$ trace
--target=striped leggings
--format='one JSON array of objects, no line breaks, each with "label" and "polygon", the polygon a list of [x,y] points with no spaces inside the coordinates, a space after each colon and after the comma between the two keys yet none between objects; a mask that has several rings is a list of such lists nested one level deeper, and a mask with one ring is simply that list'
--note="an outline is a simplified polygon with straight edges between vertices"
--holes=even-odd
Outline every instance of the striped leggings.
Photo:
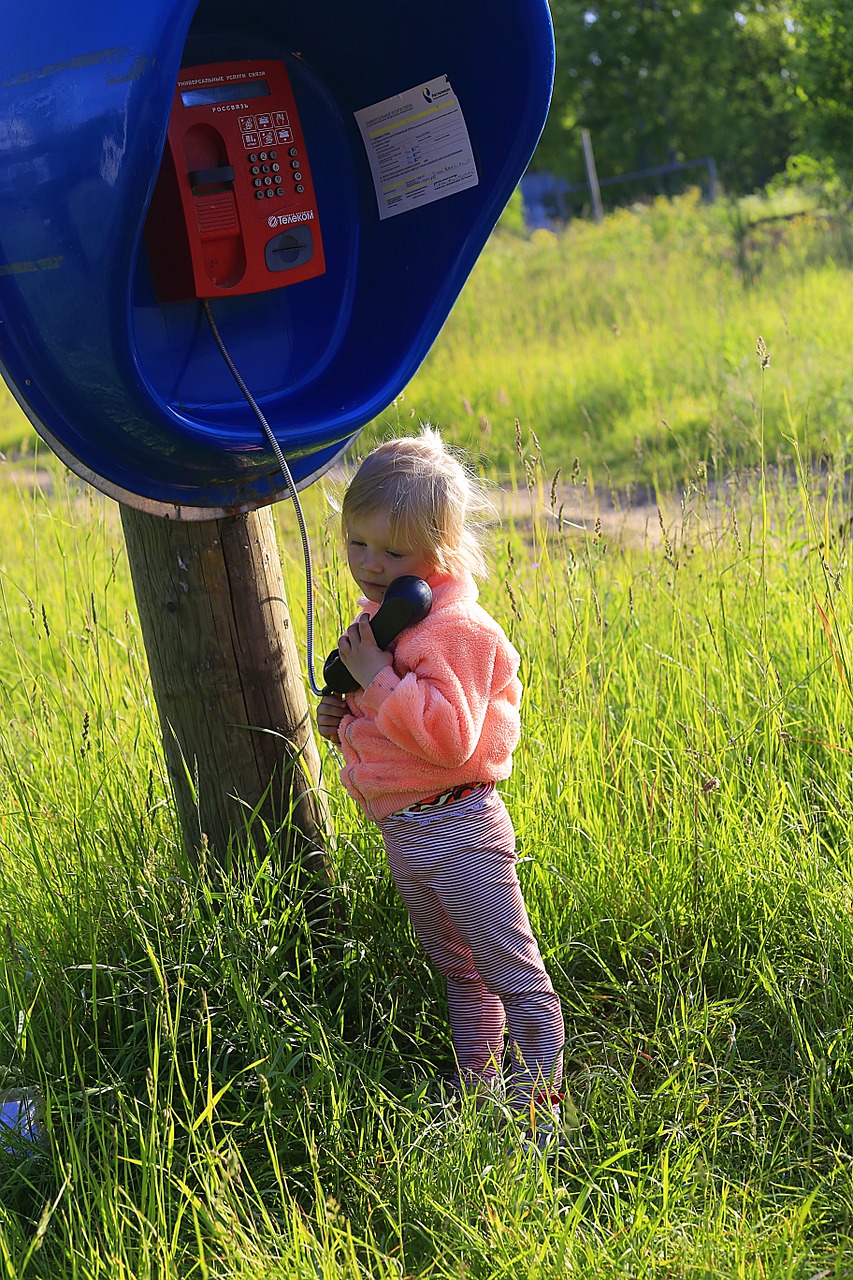
[{"label": "striped leggings", "polygon": [[511,1066],[510,1104],[521,1111],[540,1093],[556,1092],[560,1085],[564,1028],[561,1008],[530,927],[517,876],[514,831],[503,801],[493,786],[481,786],[470,796],[437,810],[416,815],[394,814],[379,823],[386,847],[391,874],[407,908],[416,933],[436,967],[446,979],[450,1022],[459,1079],[467,1083],[493,1080],[500,1074],[506,1028],[509,1034]]}]

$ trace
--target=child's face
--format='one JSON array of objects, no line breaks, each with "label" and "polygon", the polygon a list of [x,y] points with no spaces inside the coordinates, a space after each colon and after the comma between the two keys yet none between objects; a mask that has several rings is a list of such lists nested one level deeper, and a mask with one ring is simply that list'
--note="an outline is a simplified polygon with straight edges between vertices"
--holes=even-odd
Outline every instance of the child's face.
[{"label": "child's face", "polygon": [[427,552],[391,541],[387,513],[379,511],[351,519],[347,529],[347,555],[350,572],[366,598],[375,603],[382,602],[387,586],[395,579],[407,574],[426,579],[434,573],[435,567]]}]

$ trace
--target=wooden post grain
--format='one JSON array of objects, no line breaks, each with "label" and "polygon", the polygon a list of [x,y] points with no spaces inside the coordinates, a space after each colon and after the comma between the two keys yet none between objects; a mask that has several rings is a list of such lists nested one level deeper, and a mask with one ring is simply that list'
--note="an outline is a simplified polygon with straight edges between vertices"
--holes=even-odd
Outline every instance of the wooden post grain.
[{"label": "wooden post grain", "polygon": [[166,759],[187,851],[196,856],[205,844],[214,863],[223,868],[231,841],[248,832],[265,848],[271,842],[291,867],[296,859],[309,878],[323,878],[329,819],[320,784],[320,764],[288,610],[271,509],[208,521],[181,522],[122,506],[122,521],[153,688],[160,719]]}]

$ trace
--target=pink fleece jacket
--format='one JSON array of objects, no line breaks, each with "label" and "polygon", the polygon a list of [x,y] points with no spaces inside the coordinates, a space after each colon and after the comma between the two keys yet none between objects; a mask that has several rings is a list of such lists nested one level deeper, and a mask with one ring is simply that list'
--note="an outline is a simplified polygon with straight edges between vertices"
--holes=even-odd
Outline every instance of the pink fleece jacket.
[{"label": "pink fleece jacket", "polygon": [[[345,788],[374,821],[463,783],[492,782],[508,777],[519,738],[521,686],[517,676],[519,656],[500,627],[477,602],[477,587],[471,575],[455,578],[437,575],[428,580],[433,592],[432,610],[422,622],[402,632],[392,646],[393,665],[382,669],[366,689],[347,695],[348,711],[339,725],[339,738],[345,762],[340,774]],[[379,606],[362,599],[361,610],[372,615]]]}]

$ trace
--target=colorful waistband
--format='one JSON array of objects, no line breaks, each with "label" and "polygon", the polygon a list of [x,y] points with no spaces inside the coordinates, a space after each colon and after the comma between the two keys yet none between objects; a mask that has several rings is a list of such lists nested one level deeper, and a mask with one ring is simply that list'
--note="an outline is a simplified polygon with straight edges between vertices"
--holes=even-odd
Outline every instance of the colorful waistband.
[{"label": "colorful waistband", "polygon": [[475,794],[485,783],[473,783],[471,784],[461,784],[447,791],[426,799],[399,811],[391,816],[414,815],[451,804],[467,798]]}]

